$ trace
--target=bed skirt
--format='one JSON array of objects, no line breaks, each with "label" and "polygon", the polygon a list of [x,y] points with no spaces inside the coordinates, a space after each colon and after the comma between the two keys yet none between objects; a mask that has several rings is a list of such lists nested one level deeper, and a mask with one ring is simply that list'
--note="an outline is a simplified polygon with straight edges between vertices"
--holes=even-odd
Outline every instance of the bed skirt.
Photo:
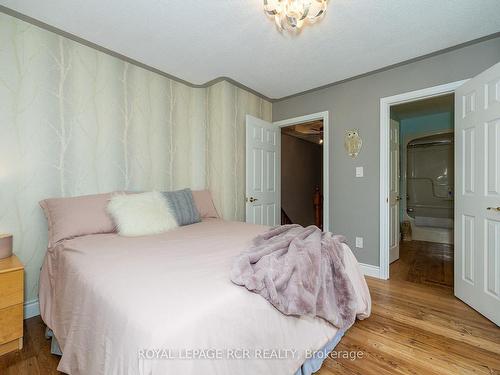
[{"label": "bed skirt", "polygon": [[[344,334],[340,329],[335,336],[320,350],[312,357],[306,360],[297,371],[296,371],[294,375],[310,375],[319,370],[330,352],[335,348],[340,341]],[[52,331],[47,326],[45,336],[47,339],[51,338],[51,353],[55,355],[61,356],[62,352],[56,339]]]},{"label": "bed skirt", "polygon": [[294,375],[310,375],[318,371],[321,367],[324,361],[337,345],[339,343],[345,332],[340,329],[335,336],[320,350],[312,357],[306,360],[302,365],[295,373]]},{"label": "bed skirt", "polygon": [[62,352],[57,341],[57,340],[54,335],[52,330],[47,327],[46,328],[45,335],[46,339],[51,339],[51,354],[62,356]]}]

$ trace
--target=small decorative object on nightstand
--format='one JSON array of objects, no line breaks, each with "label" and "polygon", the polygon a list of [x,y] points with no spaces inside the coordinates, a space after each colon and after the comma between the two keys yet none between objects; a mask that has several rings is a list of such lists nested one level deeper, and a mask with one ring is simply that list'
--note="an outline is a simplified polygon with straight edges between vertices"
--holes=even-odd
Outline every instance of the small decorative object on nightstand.
[{"label": "small decorative object on nightstand", "polygon": [[23,265],[15,255],[0,260],[0,355],[19,349],[23,348],[23,296],[24,288],[23,284],[24,276],[24,269]]},{"label": "small decorative object on nightstand", "polygon": [[13,240],[12,235],[8,234],[1,234],[0,232],[0,259],[6,258],[12,256],[12,252]]}]

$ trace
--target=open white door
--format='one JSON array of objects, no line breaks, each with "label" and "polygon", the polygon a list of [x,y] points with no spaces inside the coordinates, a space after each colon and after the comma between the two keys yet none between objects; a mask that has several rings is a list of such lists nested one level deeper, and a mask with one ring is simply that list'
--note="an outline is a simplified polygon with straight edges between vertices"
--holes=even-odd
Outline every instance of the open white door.
[{"label": "open white door", "polygon": [[500,326],[500,63],[499,63],[470,80],[456,90],[455,103],[456,150],[455,161],[456,185],[455,208],[455,295]]},{"label": "open white door", "polygon": [[400,229],[400,216],[399,212],[400,204],[400,159],[399,122],[391,118],[390,123],[390,203],[390,235],[389,262],[391,263],[400,258],[399,257]]},{"label": "open white door", "polygon": [[246,222],[274,226],[280,224],[281,210],[280,191],[280,173],[281,165],[280,161],[281,151],[281,139],[279,127],[263,120],[247,115],[246,118]]}]

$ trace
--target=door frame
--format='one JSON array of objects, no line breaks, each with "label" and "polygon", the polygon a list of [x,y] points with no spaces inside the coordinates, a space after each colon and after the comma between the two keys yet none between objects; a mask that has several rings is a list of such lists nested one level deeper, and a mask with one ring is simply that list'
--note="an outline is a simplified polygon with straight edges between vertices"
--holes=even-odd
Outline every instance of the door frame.
[{"label": "door frame", "polygon": [[384,279],[389,279],[389,250],[390,242],[389,238],[390,222],[389,192],[390,150],[390,107],[399,104],[426,99],[447,94],[454,93],[456,89],[469,80],[467,79],[404,93],[380,99],[380,199],[380,209],[379,232],[380,233],[379,254],[380,259],[379,278]]},{"label": "door frame", "polygon": [[[330,206],[329,203],[329,156],[329,111],[324,111],[274,122],[272,123],[280,128],[295,125],[302,123],[318,120],[323,120],[323,231],[331,231],[329,219]],[[281,195],[281,186],[280,188],[280,197]]]}]

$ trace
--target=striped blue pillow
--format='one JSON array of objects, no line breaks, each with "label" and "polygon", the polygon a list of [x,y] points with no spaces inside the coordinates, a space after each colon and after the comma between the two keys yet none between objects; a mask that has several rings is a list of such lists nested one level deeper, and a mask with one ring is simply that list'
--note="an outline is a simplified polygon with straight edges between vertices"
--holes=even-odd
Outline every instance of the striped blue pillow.
[{"label": "striped blue pillow", "polygon": [[162,192],[171,208],[179,226],[182,226],[197,223],[201,221],[199,213],[197,209],[190,189],[185,189],[181,190],[168,192]]}]

